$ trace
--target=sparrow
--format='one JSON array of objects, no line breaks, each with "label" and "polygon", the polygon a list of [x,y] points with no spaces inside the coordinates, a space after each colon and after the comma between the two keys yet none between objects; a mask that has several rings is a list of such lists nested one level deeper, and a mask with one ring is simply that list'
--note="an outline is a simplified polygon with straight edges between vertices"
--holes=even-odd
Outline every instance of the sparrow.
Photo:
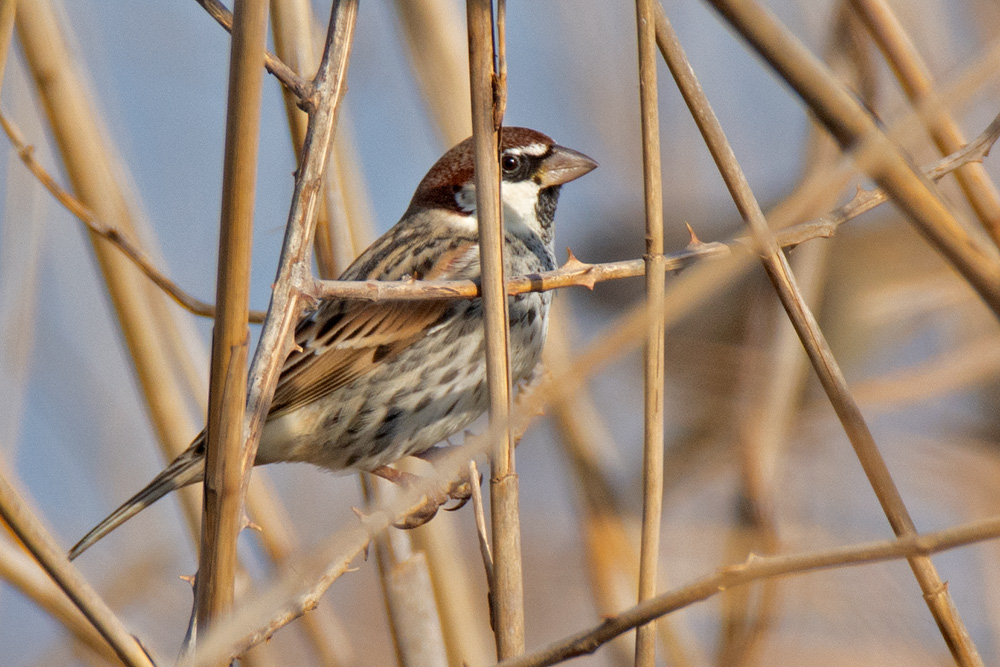
[{"label": "sparrow", "polygon": [[[293,350],[284,362],[257,451],[255,465],[279,462],[306,462],[333,471],[360,470],[398,481],[403,474],[389,465],[404,457],[422,454],[472,423],[488,409],[482,301],[478,299],[373,302],[333,299],[323,300],[300,320],[295,329]],[[424,176],[401,220],[364,251],[341,275],[341,280],[479,280],[480,266],[472,137],[447,151]],[[500,159],[505,275],[521,276],[555,269],[554,217],[561,186],[592,171],[598,163],[580,152],[555,144],[547,135],[525,128],[504,128],[501,132]],[[171,491],[204,479],[205,431],[144,488],[84,536],[68,553],[71,560],[118,526]],[[533,292],[508,297],[511,380],[515,385],[531,376],[539,362],[546,334],[551,292]]]}]

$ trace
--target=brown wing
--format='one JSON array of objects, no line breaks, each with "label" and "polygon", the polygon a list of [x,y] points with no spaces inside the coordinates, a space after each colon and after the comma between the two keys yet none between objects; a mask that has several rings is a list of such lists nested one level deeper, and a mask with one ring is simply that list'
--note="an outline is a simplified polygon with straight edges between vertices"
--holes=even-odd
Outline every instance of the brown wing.
[{"label": "brown wing", "polygon": [[[328,302],[296,328],[295,339],[299,348],[291,353],[284,364],[268,417],[272,419],[295,410],[324,396],[372,370],[424,336],[450,307],[451,301],[400,301],[377,303],[354,301]],[[472,243],[446,254],[423,276],[430,279],[445,279],[458,258],[477,249]]]}]

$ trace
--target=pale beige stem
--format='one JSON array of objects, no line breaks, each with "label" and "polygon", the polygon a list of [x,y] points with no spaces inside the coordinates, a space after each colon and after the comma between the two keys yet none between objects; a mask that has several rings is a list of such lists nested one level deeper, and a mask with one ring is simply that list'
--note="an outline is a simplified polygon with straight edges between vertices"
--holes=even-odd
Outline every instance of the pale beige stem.
[{"label": "pale beige stem", "polygon": [[[643,363],[644,423],[643,469],[643,502],[638,593],[639,603],[656,595],[663,498],[665,339],[665,324],[663,314],[665,286],[661,278],[664,261],[662,182],[660,147],[656,48],[653,0],[636,0],[636,13],[638,41],[639,82],[645,215],[645,275],[647,319]],[[655,625],[638,627],[636,635],[635,661],[636,667],[653,667],[655,660]]]},{"label": "pale beige stem", "polygon": [[[507,303],[504,278],[502,223],[500,209],[499,173],[499,135],[495,117],[495,87],[492,2],[488,0],[468,0],[467,5],[476,190],[486,352],[487,383],[490,399],[489,415],[492,424],[508,424],[511,406]],[[504,658],[519,654],[524,650],[524,611],[517,478],[515,469],[514,442],[505,428],[493,445],[491,457],[491,511],[494,563],[493,616],[498,658]]]},{"label": "pale beige stem", "polygon": [[213,339],[205,465],[202,535],[196,590],[196,631],[203,631],[232,607],[237,560],[237,541],[242,525],[244,497],[242,492],[240,454],[243,447],[243,425],[246,400],[246,367],[249,344],[248,320],[252,238],[263,73],[261,69],[267,28],[268,0],[240,0],[235,9],[232,33],[216,299],[217,306]]}]

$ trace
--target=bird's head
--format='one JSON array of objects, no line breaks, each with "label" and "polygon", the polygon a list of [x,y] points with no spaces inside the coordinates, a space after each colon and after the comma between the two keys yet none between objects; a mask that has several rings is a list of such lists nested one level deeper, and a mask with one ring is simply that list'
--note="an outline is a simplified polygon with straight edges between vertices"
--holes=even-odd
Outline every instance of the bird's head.
[{"label": "bird's head", "polygon": [[[596,162],[582,153],[556,144],[550,137],[531,129],[512,127],[502,129],[500,150],[501,190],[505,224],[512,233],[529,232],[549,242],[552,236],[552,222],[561,185],[584,175],[598,166]],[[418,187],[408,209],[407,215],[426,209],[442,209],[453,214],[455,223],[476,226],[476,193],[474,179],[474,150],[471,136],[445,153],[429,171]]]}]

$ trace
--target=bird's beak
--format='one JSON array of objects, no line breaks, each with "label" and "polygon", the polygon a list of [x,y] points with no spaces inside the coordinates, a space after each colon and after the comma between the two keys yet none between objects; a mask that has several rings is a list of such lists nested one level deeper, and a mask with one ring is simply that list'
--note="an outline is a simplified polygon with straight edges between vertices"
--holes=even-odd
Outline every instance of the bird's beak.
[{"label": "bird's beak", "polygon": [[553,147],[553,152],[541,164],[539,175],[540,185],[544,188],[563,184],[576,179],[588,173],[597,167],[598,163],[589,157],[575,150],[557,145]]}]

